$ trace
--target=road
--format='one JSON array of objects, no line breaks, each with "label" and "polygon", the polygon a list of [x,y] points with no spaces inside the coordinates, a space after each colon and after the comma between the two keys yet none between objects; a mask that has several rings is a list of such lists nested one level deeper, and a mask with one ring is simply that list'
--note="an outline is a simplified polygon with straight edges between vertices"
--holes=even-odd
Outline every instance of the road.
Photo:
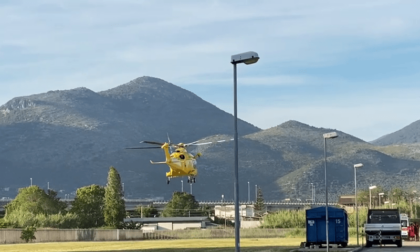
[{"label": "road", "polygon": [[404,243],[403,241],[403,247],[401,248],[396,247],[398,246],[392,245],[388,245],[384,247],[379,247],[374,245],[374,247],[369,248],[365,248],[359,251],[364,252],[379,251],[384,252],[388,251],[403,252],[419,252],[420,250],[420,242],[409,241],[405,241]]}]

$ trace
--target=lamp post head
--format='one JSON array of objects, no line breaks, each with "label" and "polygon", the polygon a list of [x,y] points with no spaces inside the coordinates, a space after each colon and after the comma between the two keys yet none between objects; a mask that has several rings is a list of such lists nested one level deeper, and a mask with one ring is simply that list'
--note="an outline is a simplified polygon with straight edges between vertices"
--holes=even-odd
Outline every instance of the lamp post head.
[{"label": "lamp post head", "polygon": [[379,193],[379,196],[383,196],[385,194],[383,193]]},{"label": "lamp post head", "polygon": [[354,164],[354,168],[359,168],[363,167],[363,164],[361,163],[357,164]]},{"label": "lamp post head", "polygon": [[389,204],[389,201],[385,201],[384,204]]},{"label": "lamp post head", "polygon": [[234,55],[231,56],[231,63],[234,64],[243,63],[247,64],[251,64],[256,63],[259,59],[258,53],[251,51],[243,53]]},{"label": "lamp post head", "polygon": [[369,188],[370,190],[373,189],[378,188],[375,186],[370,186]]},{"label": "lamp post head", "polygon": [[327,133],[323,134],[323,136],[325,139],[336,138],[338,137],[338,134],[335,132],[329,132],[331,133]]}]

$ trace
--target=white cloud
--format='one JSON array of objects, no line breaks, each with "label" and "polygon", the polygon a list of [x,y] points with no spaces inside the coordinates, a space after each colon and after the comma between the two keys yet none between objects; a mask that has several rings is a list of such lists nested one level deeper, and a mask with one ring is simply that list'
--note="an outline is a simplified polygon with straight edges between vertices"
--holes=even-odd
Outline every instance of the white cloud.
[{"label": "white cloud", "polygon": [[[382,0],[368,1],[342,1],[320,0],[296,2],[292,1],[169,1],[108,0],[96,1],[65,1],[39,0],[35,1],[12,1],[0,3],[0,105],[14,97],[60,89],[67,89],[84,86],[95,91],[105,90],[143,75],[158,77],[188,89],[194,87],[198,96],[202,85],[204,91],[209,85],[228,86],[232,84],[232,67],[229,62],[232,54],[253,50],[258,52],[262,59],[256,64],[241,70],[238,76],[241,85],[249,88],[256,86],[271,90],[277,86],[283,88],[261,98],[252,92],[241,94],[241,98],[254,105],[241,104],[240,108],[246,110],[244,119],[261,127],[270,127],[293,118],[316,126],[331,127],[339,122],[342,130],[356,133],[369,130],[368,126],[358,126],[352,122],[347,125],[346,118],[362,117],[373,125],[381,125],[376,133],[360,133],[360,137],[365,138],[389,129],[385,125],[395,125],[382,107],[392,112],[399,122],[413,121],[414,115],[398,113],[387,102],[397,99],[396,109],[399,103],[409,104],[403,91],[394,93],[402,96],[397,98],[381,93],[376,95],[375,102],[362,107],[347,97],[358,98],[347,86],[353,86],[358,90],[371,93],[380,85],[381,79],[357,83],[342,76],[333,76],[323,73],[305,73],[305,68],[330,67],[339,68],[341,64],[367,51],[374,57],[392,61],[394,56],[410,52],[417,53],[420,49],[414,45],[408,48],[407,44],[416,44],[420,38],[420,3],[412,1]],[[319,105],[324,92],[336,88],[344,89],[344,93],[337,95],[336,101],[348,101],[339,106]],[[396,75],[386,86],[393,86],[392,81],[402,88],[412,85],[417,76],[402,77]],[[336,113],[339,120],[330,117],[322,119],[320,112],[324,110]],[[287,86],[289,92],[314,92],[302,98],[298,93],[284,93]],[[221,107],[225,107],[222,101],[217,99],[209,101]],[[305,106],[296,106],[304,99]],[[363,94],[364,99],[370,100],[369,95]],[[313,87],[306,91],[301,87]],[[285,95],[276,97],[275,92]],[[375,50],[382,47],[387,49]]]}]

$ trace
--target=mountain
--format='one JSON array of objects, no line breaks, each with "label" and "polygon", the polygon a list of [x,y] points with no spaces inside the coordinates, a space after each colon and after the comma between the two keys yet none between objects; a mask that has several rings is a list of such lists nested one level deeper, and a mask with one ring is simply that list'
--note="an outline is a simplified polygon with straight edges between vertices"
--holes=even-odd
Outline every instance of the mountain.
[{"label": "mountain", "polygon": [[[379,185],[387,189],[394,187],[420,187],[419,181],[415,178],[420,175],[420,158],[412,155],[403,155],[397,147],[390,148],[376,146],[340,131],[313,127],[296,121],[289,121],[275,127],[250,134],[239,139],[240,177],[252,178],[253,182],[262,186],[263,190],[268,198],[280,200],[286,198],[297,199],[295,198],[309,199],[311,194],[309,186],[312,182],[315,186],[319,201],[325,201],[324,146],[324,141],[322,134],[333,131],[337,132],[340,137],[327,140],[327,170],[329,189],[329,199],[336,200],[340,194],[354,194],[354,170],[353,165],[357,163],[364,163],[363,169],[359,169],[357,181],[359,189],[365,189],[372,185]],[[212,159],[212,168],[221,166],[228,161],[232,154],[228,151],[231,146],[222,145],[208,147],[203,151],[203,159]],[[241,188],[241,192],[248,192],[244,181]],[[225,158],[222,153],[229,153]],[[416,148],[419,154],[420,148]]]},{"label": "mountain", "polygon": [[[164,161],[163,150],[126,150],[125,147],[138,146],[141,140],[165,142],[169,133],[172,142],[212,141],[233,138],[233,116],[221,110],[190,92],[160,79],[149,77],[142,77],[112,89],[97,93],[85,88],[79,88],[15,98],[0,107],[0,158],[3,174],[0,178],[0,196],[14,197],[20,187],[28,186],[32,177],[34,183],[46,189],[48,181],[51,188],[60,191],[59,197],[75,192],[78,187],[94,184],[105,185],[109,166],[113,166],[120,172],[127,198],[170,198],[174,191],[191,191],[185,178],[174,178],[167,186],[165,174],[168,170],[167,165],[151,165],[149,160]],[[270,129],[262,130],[239,119],[239,174],[240,200],[254,199],[256,185],[262,188],[265,200],[297,199],[308,199],[311,195],[309,184],[314,183],[318,201],[324,201],[325,194],[324,165],[324,140],[321,135],[335,130],[340,137],[327,140],[327,170],[330,200],[336,200],[339,194],[354,194],[354,163],[365,164],[358,172],[358,188],[362,189],[374,184],[388,189],[392,187],[419,188],[420,144],[378,146],[364,141],[339,130],[318,128],[296,121],[288,121]],[[199,146],[189,149],[192,153],[200,152],[204,155],[198,160],[199,175],[196,183],[191,186],[197,200],[220,200],[222,194],[226,200],[233,200],[234,142],[230,142]]]},{"label": "mountain", "polygon": [[384,146],[386,145],[407,144],[420,143],[420,120],[418,120],[403,128],[395,132],[388,134],[377,139],[373,141],[372,140],[372,144]]},{"label": "mountain", "polygon": [[[27,186],[33,177],[33,183],[45,187],[49,181],[51,188],[61,191],[62,195],[74,192],[78,187],[93,184],[105,185],[108,170],[111,165],[118,169],[124,182],[127,194],[137,197],[147,197],[170,196],[176,185],[166,186],[165,178],[166,166],[151,166],[149,160],[164,160],[163,152],[155,150],[135,151],[125,150],[126,147],[139,145],[141,140],[167,141],[167,133],[173,142],[191,142],[209,135],[222,134],[233,135],[233,117],[190,92],[160,79],[148,77],[141,77],[128,83],[106,91],[96,93],[86,88],[79,88],[63,91],[51,91],[47,93],[15,98],[0,107],[0,162],[3,166],[3,174],[0,178],[0,188],[9,189],[1,193],[15,195],[19,187]],[[240,135],[258,132],[260,129],[239,119],[238,130]]]}]

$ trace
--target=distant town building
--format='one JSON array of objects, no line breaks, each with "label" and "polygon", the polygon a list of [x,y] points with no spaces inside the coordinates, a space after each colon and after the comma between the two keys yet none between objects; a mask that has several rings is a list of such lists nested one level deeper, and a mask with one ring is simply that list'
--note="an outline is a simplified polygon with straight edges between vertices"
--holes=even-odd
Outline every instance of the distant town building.
[{"label": "distant town building", "polygon": [[[230,219],[234,219],[235,217],[235,205],[216,205],[215,208],[215,216],[219,218]],[[254,209],[254,205],[240,205],[239,208],[239,212],[240,216],[242,219],[255,217]]]},{"label": "distant town building", "polygon": [[167,217],[145,218],[124,218],[124,222],[128,223],[130,222],[139,223],[143,224],[142,230],[146,233],[148,232],[152,232],[156,230],[176,230],[189,229],[193,228],[200,229],[206,228],[209,226],[213,226],[209,218],[205,216],[201,217]]},{"label": "distant town building", "polygon": [[346,206],[354,206],[355,204],[355,196],[353,195],[343,195],[339,197],[338,204]]}]

